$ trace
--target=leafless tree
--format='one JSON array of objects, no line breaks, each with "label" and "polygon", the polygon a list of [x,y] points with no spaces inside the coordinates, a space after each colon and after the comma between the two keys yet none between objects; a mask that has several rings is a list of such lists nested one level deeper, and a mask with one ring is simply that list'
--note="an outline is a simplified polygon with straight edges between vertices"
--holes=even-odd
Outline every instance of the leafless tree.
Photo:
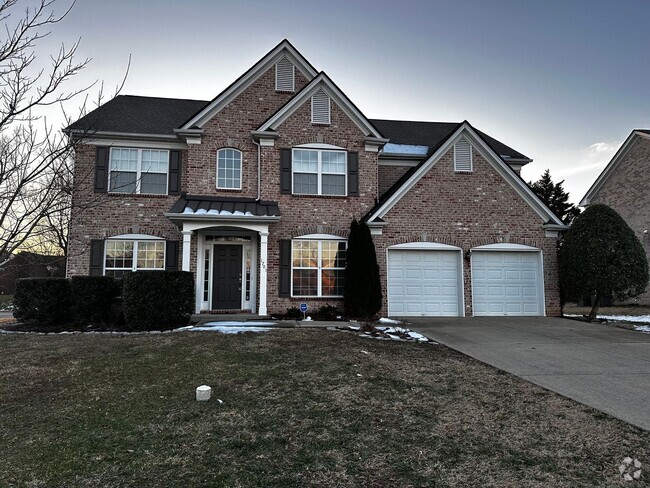
[{"label": "leafless tree", "polygon": [[[67,249],[67,233],[72,201],[73,163],[74,146],[82,142],[85,135],[77,133],[74,138],[65,136],[60,129],[48,124],[43,112],[50,107],[61,108],[61,120],[69,123],[72,119],[63,111],[64,104],[76,97],[83,96],[76,119],[84,115],[89,91],[95,83],[79,88],[68,88],[71,79],[88,65],[90,59],[76,60],[79,40],[68,47],[61,45],[56,53],[50,54],[47,65],[42,65],[41,41],[49,34],[51,29],[65,18],[73,7],[74,2],[61,14],[55,14],[55,0],[0,0],[0,21],[5,27],[4,39],[0,37],[0,267],[18,250],[65,254]],[[101,105],[103,91],[99,88],[96,105]],[[126,76],[116,91],[117,95],[125,81]]]}]

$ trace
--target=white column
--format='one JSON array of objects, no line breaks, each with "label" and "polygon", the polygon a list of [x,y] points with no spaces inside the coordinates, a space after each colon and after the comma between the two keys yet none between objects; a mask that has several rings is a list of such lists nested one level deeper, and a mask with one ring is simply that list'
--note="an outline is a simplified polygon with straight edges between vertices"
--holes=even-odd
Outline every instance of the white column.
[{"label": "white column", "polygon": [[192,231],[187,231],[182,231],[183,238],[182,261],[182,271],[190,271],[191,242]]},{"label": "white column", "polygon": [[267,315],[267,267],[268,245],[268,232],[260,232],[260,258],[259,279],[260,283],[259,292],[259,307],[258,314],[262,316]]}]

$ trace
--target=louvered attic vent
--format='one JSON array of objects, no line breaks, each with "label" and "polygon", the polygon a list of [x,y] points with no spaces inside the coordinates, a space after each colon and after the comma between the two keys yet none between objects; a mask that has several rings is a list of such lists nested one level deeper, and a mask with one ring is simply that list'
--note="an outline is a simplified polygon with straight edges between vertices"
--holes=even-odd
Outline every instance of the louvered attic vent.
[{"label": "louvered attic vent", "polygon": [[454,168],[456,172],[473,172],[472,157],[472,148],[470,143],[465,137],[461,137],[454,146]]},{"label": "louvered attic vent", "polygon": [[330,125],[330,98],[321,88],[313,95],[311,100],[312,104],[312,124],[326,125]]},{"label": "louvered attic vent", "polygon": [[275,66],[276,82],[276,91],[289,92],[294,92],[295,88],[295,66],[285,57],[284,57],[278,61]]}]

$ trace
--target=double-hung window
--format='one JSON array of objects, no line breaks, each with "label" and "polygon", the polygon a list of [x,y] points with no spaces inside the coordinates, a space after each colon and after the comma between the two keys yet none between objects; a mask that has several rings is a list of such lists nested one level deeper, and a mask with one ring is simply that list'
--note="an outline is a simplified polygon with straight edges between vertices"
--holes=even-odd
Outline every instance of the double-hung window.
[{"label": "double-hung window", "polygon": [[342,297],[344,292],[344,279],[346,256],[347,242],[343,240],[309,240],[297,239],[292,241],[292,296],[299,297]]},{"label": "double-hung window", "polygon": [[295,148],[292,155],[293,189],[293,194],[314,195],[332,195],[345,196],[347,185],[347,151],[312,149],[303,149]]},{"label": "double-hung window", "polygon": [[140,270],[163,270],[165,266],[165,240],[114,240],[110,239],[105,242],[105,261],[104,274],[108,276],[112,276],[116,278],[121,278],[125,273]]},{"label": "double-hung window", "polygon": [[115,147],[110,149],[109,178],[109,191],[120,193],[155,194],[167,194],[169,159],[169,150],[122,148]]}]

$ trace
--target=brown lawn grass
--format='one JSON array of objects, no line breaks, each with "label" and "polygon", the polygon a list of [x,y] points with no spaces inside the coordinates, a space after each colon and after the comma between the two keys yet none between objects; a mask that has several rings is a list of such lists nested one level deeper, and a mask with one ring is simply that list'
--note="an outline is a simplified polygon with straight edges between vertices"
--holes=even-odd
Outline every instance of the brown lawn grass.
[{"label": "brown lawn grass", "polygon": [[[0,335],[0,486],[95,487],[201,487],[301,487],[305,486],[424,487],[633,486],[619,479],[617,467],[625,456],[636,457],[650,468],[650,434],[438,345],[371,340],[336,331],[291,329],[261,334],[229,335],[198,333],[134,336],[112,335]],[[219,402],[198,403],[194,399],[194,387],[204,383],[212,386]]]}]

